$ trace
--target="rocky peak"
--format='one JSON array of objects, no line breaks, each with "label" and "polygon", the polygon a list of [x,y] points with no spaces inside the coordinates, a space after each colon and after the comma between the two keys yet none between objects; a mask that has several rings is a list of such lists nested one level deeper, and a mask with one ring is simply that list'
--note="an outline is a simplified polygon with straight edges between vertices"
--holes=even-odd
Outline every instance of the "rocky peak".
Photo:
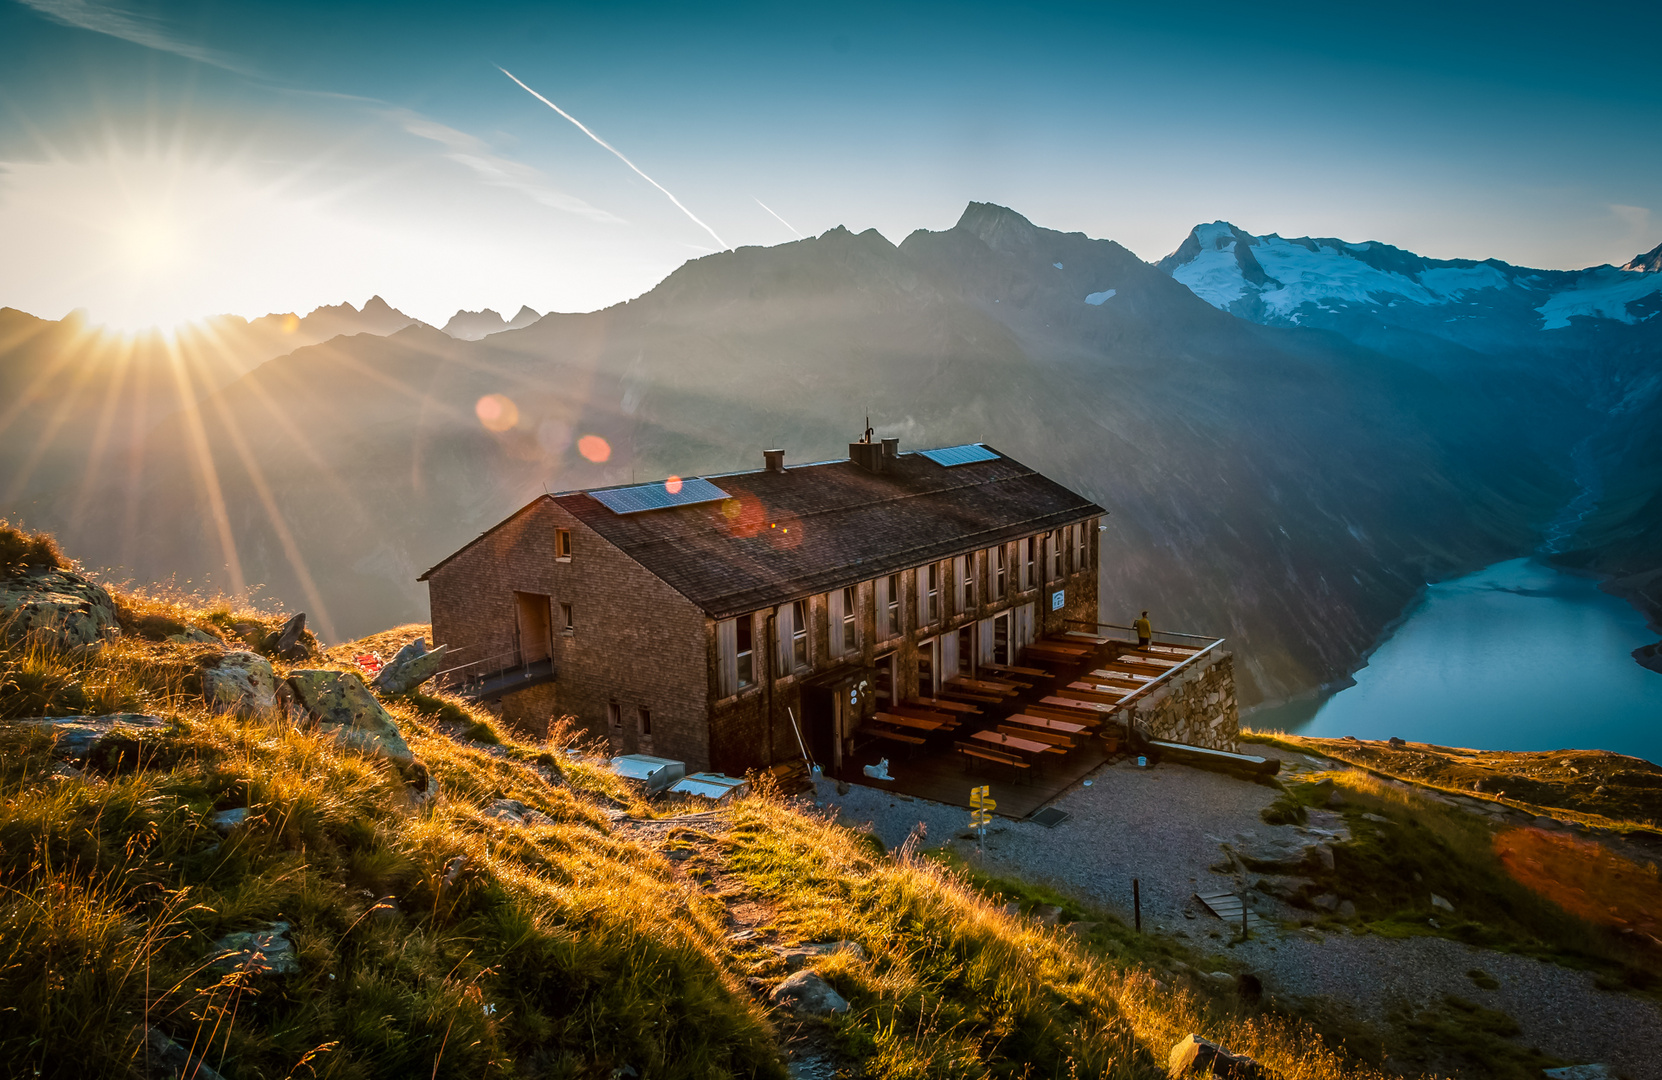
[{"label": "rocky peak", "polygon": [[1642,272],[1657,272],[1662,271],[1662,243],[1648,252],[1637,256],[1622,267],[1623,271]]}]

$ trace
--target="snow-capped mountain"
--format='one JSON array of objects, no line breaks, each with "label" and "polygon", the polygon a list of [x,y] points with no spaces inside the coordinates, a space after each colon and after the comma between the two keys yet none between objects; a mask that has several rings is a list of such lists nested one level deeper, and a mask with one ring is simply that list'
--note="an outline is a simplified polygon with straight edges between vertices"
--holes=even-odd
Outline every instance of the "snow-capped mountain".
[{"label": "snow-capped mountain", "polygon": [[[1662,306],[1662,247],[1619,268],[1608,265],[1570,272],[1522,268],[1496,260],[1434,260],[1376,241],[1350,242],[1332,238],[1284,238],[1276,234],[1256,236],[1222,221],[1197,226],[1179,248],[1157,265],[1215,307],[1266,325],[1314,325],[1343,330],[1341,323],[1354,318],[1407,326],[1455,340],[1472,336],[1461,329],[1441,329],[1462,323],[1503,321],[1510,332],[1567,330],[1576,318],[1599,319],[1632,325],[1654,318]],[[1484,337],[1501,328],[1490,325]]]}]

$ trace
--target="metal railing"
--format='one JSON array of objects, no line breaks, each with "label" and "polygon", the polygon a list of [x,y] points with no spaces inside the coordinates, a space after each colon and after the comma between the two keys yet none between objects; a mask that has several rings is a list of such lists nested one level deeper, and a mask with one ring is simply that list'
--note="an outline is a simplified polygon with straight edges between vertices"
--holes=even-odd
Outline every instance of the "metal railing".
[{"label": "metal railing", "polygon": [[[1224,643],[1224,638],[1211,638],[1207,636],[1157,631],[1150,638],[1152,644],[1160,636],[1180,638],[1192,641],[1206,641],[1206,645],[1170,669],[1127,694],[1114,706],[1109,715],[1127,707],[1131,703],[1190,667]],[[1112,624],[1091,623],[1084,620],[1066,620],[1064,625],[1075,625],[1094,628],[1099,631],[1105,629],[1123,630],[1135,634],[1134,628]]]}]

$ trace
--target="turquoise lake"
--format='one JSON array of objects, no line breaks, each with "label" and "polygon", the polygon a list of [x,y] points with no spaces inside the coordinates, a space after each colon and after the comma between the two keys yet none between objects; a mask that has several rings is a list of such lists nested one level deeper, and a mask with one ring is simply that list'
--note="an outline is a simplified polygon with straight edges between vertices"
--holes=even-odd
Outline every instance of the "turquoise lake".
[{"label": "turquoise lake", "polygon": [[1564,574],[1531,558],[1497,563],[1471,575],[1430,586],[1397,630],[1354,676],[1355,684],[1322,700],[1300,702],[1254,711],[1243,724],[1321,737],[1400,738],[1410,741],[1497,750],[1605,749],[1662,763],[1662,675],[1640,668],[1629,652],[1658,638],[1629,604],[1599,591],[1592,580]]}]

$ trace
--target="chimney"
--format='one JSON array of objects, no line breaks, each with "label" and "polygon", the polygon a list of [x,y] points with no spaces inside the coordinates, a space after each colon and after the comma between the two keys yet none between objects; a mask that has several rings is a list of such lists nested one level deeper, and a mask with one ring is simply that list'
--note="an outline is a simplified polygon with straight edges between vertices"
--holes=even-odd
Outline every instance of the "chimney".
[{"label": "chimney", "polygon": [[886,459],[892,459],[898,457],[898,438],[884,438],[881,440],[882,456]]},{"label": "chimney", "polygon": [[881,444],[872,442],[873,431],[868,414],[863,436],[860,440],[849,444],[849,456],[851,461],[870,472],[880,473],[886,470],[885,449],[888,439]]},{"label": "chimney", "polygon": [[765,469],[770,472],[781,473],[785,472],[784,461],[784,449],[770,449],[764,451]]}]

